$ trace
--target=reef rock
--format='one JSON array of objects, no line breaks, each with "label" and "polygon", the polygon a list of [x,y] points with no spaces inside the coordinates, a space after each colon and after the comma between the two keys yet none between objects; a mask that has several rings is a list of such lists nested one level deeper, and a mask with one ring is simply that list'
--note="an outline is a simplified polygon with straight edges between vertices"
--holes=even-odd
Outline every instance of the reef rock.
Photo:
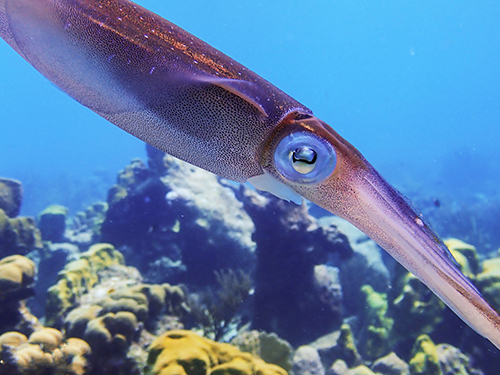
[{"label": "reef rock", "polygon": [[85,211],[78,212],[74,218],[71,221],[65,233],[65,236],[68,241],[78,246],[83,251],[92,245],[99,242],[101,235],[101,227],[105,219],[108,208],[108,204],[105,202],[96,202],[88,207]]},{"label": "reef rock", "polygon": [[0,178],[0,209],[3,210],[8,217],[12,218],[16,217],[19,213],[23,196],[23,192],[21,182],[13,179]]},{"label": "reef rock", "polygon": [[317,350],[325,367],[329,366],[335,361],[339,359],[349,367],[354,367],[360,365],[362,361],[361,357],[356,347],[351,329],[351,328],[348,324],[344,323],[339,330],[319,338],[309,345]]},{"label": "reef rock", "polygon": [[295,352],[293,359],[293,365],[291,375],[325,375],[325,370],[323,366],[319,355],[317,350],[310,346],[300,346]]},{"label": "reef rock", "polygon": [[346,258],[329,260],[331,264],[339,268],[339,276],[343,294],[343,304],[346,315],[357,315],[364,307],[365,295],[362,291],[362,285],[370,285],[376,291],[380,293],[387,293],[389,289],[391,277],[387,267],[382,258],[383,250],[363,233],[346,221],[338,217],[329,215],[317,220],[323,228],[334,227],[340,232],[344,234],[348,240],[347,244],[351,249],[351,255]]},{"label": "reef rock", "polygon": [[119,175],[117,183],[109,192],[108,200],[109,208],[101,228],[102,239],[117,246],[126,246],[125,254],[129,262],[136,264],[147,281],[156,283],[182,281],[192,285],[203,286],[215,284],[214,271],[231,268],[249,271],[254,267],[254,254],[255,245],[251,238],[254,227],[252,222],[234,195],[233,190],[220,184],[216,176],[166,155],[149,147],[151,169],[137,159]]},{"label": "reef rock", "polygon": [[63,242],[66,225],[66,219],[68,214],[68,210],[66,207],[58,205],[51,205],[43,210],[38,217],[38,226],[41,232],[42,240],[46,241],[57,242]]},{"label": "reef rock", "polygon": [[485,298],[491,305],[494,308],[498,311],[500,311],[500,255],[497,257],[485,260],[483,263],[483,268],[482,272],[477,275],[477,287],[482,293]]},{"label": "reef rock", "polygon": [[9,218],[7,214],[0,208],[0,257],[15,254],[26,254],[33,250],[42,248],[42,244],[40,231],[36,227],[34,219],[30,217]]},{"label": "reef rock", "polygon": [[255,232],[253,237],[257,244],[257,266],[255,274],[254,315],[253,328],[275,333],[296,345],[304,344],[339,327],[342,316],[340,285],[336,284],[326,268],[318,269],[315,276],[315,265],[326,264],[331,259],[345,259],[352,255],[352,251],[345,236],[334,227],[325,228],[318,225],[316,219],[309,215],[306,205],[299,206],[286,202],[268,194],[241,187],[239,196],[255,224]]},{"label": "reef rock", "polygon": [[393,352],[383,357],[378,359],[373,363],[371,367],[372,371],[377,374],[386,375],[410,375],[409,365],[400,358]]},{"label": "reef rock", "polygon": [[293,353],[293,348],[287,341],[282,339],[274,333],[268,333],[255,330],[239,332],[236,337],[231,340],[231,344],[239,348],[241,351],[250,353],[259,357],[265,361],[265,362],[277,365],[288,371],[290,371],[292,367]]}]

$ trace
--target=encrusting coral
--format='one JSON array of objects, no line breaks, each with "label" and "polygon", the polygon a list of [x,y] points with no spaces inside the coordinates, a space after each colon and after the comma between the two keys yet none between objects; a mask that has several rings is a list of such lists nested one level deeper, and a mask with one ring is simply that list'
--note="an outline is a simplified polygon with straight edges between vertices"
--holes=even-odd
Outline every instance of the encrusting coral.
[{"label": "encrusting coral", "polygon": [[77,306],[80,297],[98,282],[98,272],[115,265],[124,265],[123,255],[119,252],[110,244],[95,244],[86,252],[81,254],[80,258],[67,264],[66,266],[59,274],[57,283],[48,289],[48,295],[46,307],[46,319],[47,325],[54,326],[61,326],[62,320],[68,311]]},{"label": "encrusting coral", "polygon": [[91,350],[88,344],[83,340],[76,338],[71,338],[64,340],[61,332],[52,328],[43,328],[31,334],[28,339],[24,334],[17,332],[7,332],[0,336],[0,374],[21,375],[47,374],[56,375],[83,375],[88,373],[89,369],[88,358],[91,354]]},{"label": "encrusting coral", "polygon": [[286,371],[278,366],[266,363],[261,359],[248,353],[244,353],[231,344],[220,343],[201,337],[190,331],[179,330],[167,332],[155,340],[149,349],[146,372],[147,375],[203,375],[207,374],[216,375],[287,375]]}]

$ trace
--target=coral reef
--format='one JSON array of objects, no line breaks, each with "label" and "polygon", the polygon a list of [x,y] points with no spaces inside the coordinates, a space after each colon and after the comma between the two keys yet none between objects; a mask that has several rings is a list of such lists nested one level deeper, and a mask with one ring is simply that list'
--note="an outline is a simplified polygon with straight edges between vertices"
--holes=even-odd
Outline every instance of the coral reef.
[{"label": "coral reef", "polygon": [[362,350],[367,359],[372,359],[382,357],[390,352],[390,335],[394,322],[392,318],[387,316],[388,306],[387,295],[375,292],[370,285],[363,285],[362,290],[366,297],[366,308],[364,312],[364,317],[366,329],[363,340]]},{"label": "coral reef", "polygon": [[4,178],[0,178],[0,208],[8,217],[12,218],[16,217],[19,213],[21,205],[23,193],[21,182],[16,180]]},{"label": "coral reef", "polygon": [[286,371],[276,365],[268,364],[259,358],[243,352],[231,345],[217,342],[201,337],[190,331],[182,331],[178,330],[165,333],[156,339],[150,347],[146,371],[146,375],[166,375],[170,374],[189,375],[205,374],[209,373],[213,375],[287,375]]},{"label": "coral reef", "polygon": [[300,346],[295,352],[293,359],[293,366],[291,372],[292,375],[324,375],[325,371],[319,355],[317,350],[310,346]]},{"label": "coral reef", "polygon": [[25,300],[33,295],[33,290],[31,287],[35,277],[36,269],[34,262],[24,256],[18,255],[12,255],[0,260],[0,334],[7,331],[14,330],[18,330],[28,335],[40,326],[36,317],[32,316],[26,307]]},{"label": "coral reef", "polygon": [[241,351],[250,353],[259,357],[265,361],[265,362],[277,365],[288,371],[290,371],[292,367],[293,348],[287,341],[280,338],[274,333],[268,333],[260,331],[253,330],[249,331],[242,331],[238,333],[238,335],[231,340],[231,344],[239,348]]},{"label": "coral reef", "polygon": [[24,334],[17,332],[7,332],[0,336],[0,374],[21,375],[38,374],[67,375],[82,375],[89,374],[89,365],[88,358],[91,353],[90,347],[85,341],[75,338],[64,339],[61,332],[52,328],[43,328],[31,334],[28,339]]},{"label": "coral reef", "polygon": [[[251,238],[253,224],[241,204],[235,197],[232,189],[222,186],[214,175],[188,165],[149,147],[150,165],[154,168],[149,168],[139,160],[135,160],[119,174],[117,184],[109,191],[108,200],[109,208],[101,228],[102,241],[109,242],[118,247],[125,246],[124,253],[128,261],[136,263],[139,270],[148,281],[156,283],[168,282],[173,283],[183,282],[189,285],[200,286],[215,285],[214,271],[232,268],[251,271],[254,264],[254,253],[255,245]],[[168,169],[168,174],[163,173]]]},{"label": "coral reef", "polygon": [[112,245],[106,244],[95,244],[86,252],[81,254],[80,258],[67,264],[65,268],[59,273],[57,283],[49,288],[47,302],[45,310],[47,325],[60,327],[65,314],[78,305],[80,297],[96,284],[98,280],[98,272],[114,265],[122,265],[124,262],[122,254],[116,250]]},{"label": "coral reef", "polygon": [[[240,194],[246,210],[255,222],[255,232],[253,237],[257,244],[257,266],[255,275],[254,313],[253,328],[276,333],[294,345],[304,344],[340,326],[342,316],[341,301],[342,293],[331,294],[339,299],[325,298],[325,290],[315,286],[315,265],[324,264],[330,259],[347,259],[353,254],[346,237],[333,227],[320,227],[314,218],[308,214],[307,207],[285,202],[268,194],[262,194],[253,190],[242,188]],[[338,290],[340,285],[334,287],[330,290]]]},{"label": "coral reef", "polygon": [[371,369],[376,373],[391,375],[410,375],[410,370],[409,365],[400,358],[393,352],[385,356],[378,359],[372,364]]},{"label": "coral reef", "polygon": [[354,367],[359,365],[363,362],[355,343],[351,328],[348,323],[343,323],[339,330],[319,338],[309,345],[317,350],[325,367],[329,367],[334,361],[339,359],[349,367]]},{"label": "coral reef", "polygon": [[[288,371],[294,375],[482,375],[477,366],[487,374],[497,373],[500,358],[490,344],[464,326],[419,280],[387,257],[375,243],[337,217],[316,217],[322,214],[310,204],[297,206],[244,186],[239,186],[193,167],[148,146],[148,166],[136,159],[119,174],[116,185],[110,188],[107,203],[97,202],[71,219],[63,206],[50,206],[38,215],[38,229],[31,218],[17,218],[22,194],[20,184],[0,179],[0,255],[22,253],[31,259],[16,254],[0,260],[0,374],[149,375],[285,375]],[[484,250],[455,239],[445,241],[460,267],[496,309],[500,309],[500,253],[489,252],[487,260]]]},{"label": "coral reef", "polygon": [[242,271],[236,272],[232,270],[215,272],[216,279],[219,285],[218,289],[211,288],[195,294],[191,294],[188,300],[190,312],[195,321],[195,324],[203,330],[204,336],[209,337],[215,340],[220,340],[236,326],[239,324],[239,317],[237,313],[241,306],[249,296],[252,288],[252,284],[250,276]]},{"label": "coral reef", "polygon": [[477,275],[477,285],[480,290],[488,302],[498,311],[500,311],[500,253],[499,256],[494,258],[488,259],[483,262],[483,268],[482,272]]},{"label": "coral reef", "polygon": [[70,242],[77,245],[82,251],[93,244],[98,243],[101,236],[101,227],[105,219],[108,208],[108,204],[104,202],[96,202],[88,207],[85,211],[78,212],[71,222],[66,231],[65,236]]},{"label": "coral reef", "polygon": [[426,335],[422,335],[416,340],[412,353],[412,357],[409,363],[410,369],[412,375],[442,375],[442,371],[439,362],[437,348],[433,341]]},{"label": "coral reef", "polygon": [[455,238],[451,238],[444,241],[445,245],[446,245],[457,262],[463,274],[474,281],[476,275],[481,272],[481,268],[482,268],[478,253],[475,247],[460,240]]},{"label": "coral reef", "polygon": [[422,334],[431,333],[443,320],[444,303],[440,300],[417,278],[402,267],[397,264],[395,273],[396,273],[394,284],[390,296],[391,301],[390,306],[391,316],[398,317],[394,322],[392,334],[394,340],[414,339]]},{"label": "coral reef", "polygon": [[30,217],[23,217],[11,218],[0,208],[0,257],[15,254],[19,254],[24,255],[31,251],[42,248],[42,244],[40,231],[36,227],[34,219]]},{"label": "coral reef", "polygon": [[66,219],[68,215],[68,210],[66,207],[58,205],[51,205],[43,210],[38,216],[38,226],[41,232],[42,240],[46,241],[57,242],[63,242],[64,238],[64,234],[66,226]]}]

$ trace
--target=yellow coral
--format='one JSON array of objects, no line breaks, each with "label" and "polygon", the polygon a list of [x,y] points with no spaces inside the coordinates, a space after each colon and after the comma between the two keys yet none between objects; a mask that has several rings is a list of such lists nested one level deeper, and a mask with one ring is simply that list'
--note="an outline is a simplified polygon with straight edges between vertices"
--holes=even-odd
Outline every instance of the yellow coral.
[{"label": "yellow coral", "polygon": [[286,371],[278,366],[269,364],[258,358],[248,353],[244,353],[232,345],[220,343],[201,337],[191,331],[177,330],[165,333],[156,339],[150,347],[147,368],[147,375],[204,375],[209,373],[213,375],[286,375]]},{"label": "yellow coral", "polygon": [[500,311],[500,257],[496,257],[491,259],[485,260],[483,264],[483,270],[477,277],[477,285],[480,290],[483,294],[486,300],[498,311]]},{"label": "yellow coral", "polygon": [[453,238],[451,238],[444,241],[445,244],[448,248],[453,256],[460,267],[461,271],[469,278],[473,278],[481,271],[481,267],[479,257],[476,248],[472,245],[466,243],[460,240]]},{"label": "yellow coral", "polygon": [[87,358],[91,352],[89,345],[83,340],[72,338],[64,342],[62,334],[60,331],[50,328],[44,328],[35,332],[28,338],[24,335],[18,332],[8,332],[0,336],[0,356],[3,360],[0,363],[0,373],[10,373],[33,374],[48,373],[56,375],[81,375],[86,374],[88,369]]},{"label": "yellow coral", "polygon": [[24,256],[18,255],[11,255],[0,260],[0,294],[9,291],[21,288],[30,284],[33,280],[35,275],[36,269],[34,262]]},{"label": "yellow coral", "polygon": [[98,272],[114,265],[124,265],[124,260],[123,255],[119,252],[110,244],[97,244],[90,247],[88,251],[81,254],[80,259],[69,263],[59,274],[57,283],[48,290],[46,309],[46,319],[49,326],[58,325],[66,312],[76,305],[81,295],[89,291],[98,281]]},{"label": "yellow coral", "polygon": [[437,347],[428,335],[420,335],[416,341],[412,353],[412,357],[409,363],[410,369],[412,375],[442,375],[442,371],[439,362],[437,350]]}]

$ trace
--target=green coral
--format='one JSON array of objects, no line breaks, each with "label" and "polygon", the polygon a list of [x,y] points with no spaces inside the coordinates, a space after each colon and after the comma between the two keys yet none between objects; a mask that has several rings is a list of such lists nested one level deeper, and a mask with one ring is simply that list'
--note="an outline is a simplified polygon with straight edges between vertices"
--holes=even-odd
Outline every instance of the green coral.
[{"label": "green coral", "polygon": [[355,344],[354,337],[350,325],[346,323],[341,325],[340,331],[340,335],[337,341],[338,349],[338,357],[346,362],[349,367],[357,365],[361,362],[361,357],[359,353]]},{"label": "green coral", "polygon": [[48,289],[46,309],[46,321],[49,326],[59,326],[67,312],[78,305],[79,300],[81,296],[89,291],[98,281],[98,272],[115,265],[124,265],[123,255],[119,252],[110,244],[95,244],[86,252],[81,254],[79,259],[69,263],[66,266],[59,274],[57,283]]},{"label": "green coral", "polygon": [[261,359],[248,353],[242,352],[233,345],[220,343],[201,337],[190,331],[177,330],[168,332],[157,338],[150,347],[146,371],[146,375],[198,375],[202,374],[221,375],[287,375],[286,371],[278,366],[266,363]]},{"label": "green coral", "polygon": [[367,330],[363,350],[367,357],[372,359],[382,357],[390,352],[389,337],[394,323],[393,319],[387,316],[388,306],[387,295],[382,293],[378,293],[369,285],[364,285],[361,289],[365,296],[366,300],[366,306],[365,315]]},{"label": "green coral", "polygon": [[417,338],[411,355],[412,357],[409,363],[410,367],[410,371],[412,375],[443,375],[439,362],[437,347],[428,335],[422,335]]},{"label": "green coral", "polygon": [[462,272],[466,276],[471,279],[474,279],[477,274],[481,271],[481,263],[476,248],[472,245],[466,243],[457,239],[451,238],[444,241],[445,244],[448,248],[458,264]]},{"label": "green coral", "polygon": [[285,340],[280,338],[274,333],[268,333],[255,330],[240,332],[231,342],[231,344],[239,348],[241,351],[250,353],[259,357],[268,363],[275,364],[283,368],[288,371],[290,371],[292,367],[293,347]]},{"label": "green coral", "polygon": [[483,271],[478,275],[476,280],[477,286],[482,293],[485,298],[491,305],[496,311],[500,311],[500,256],[494,258],[485,260],[483,263]]},{"label": "green coral", "polygon": [[389,307],[391,315],[398,318],[394,320],[392,335],[395,340],[412,338],[416,338],[421,335],[433,332],[435,328],[443,319],[444,303],[431,292],[420,280],[400,266],[396,267],[396,279],[392,291],[393,298]]}]

